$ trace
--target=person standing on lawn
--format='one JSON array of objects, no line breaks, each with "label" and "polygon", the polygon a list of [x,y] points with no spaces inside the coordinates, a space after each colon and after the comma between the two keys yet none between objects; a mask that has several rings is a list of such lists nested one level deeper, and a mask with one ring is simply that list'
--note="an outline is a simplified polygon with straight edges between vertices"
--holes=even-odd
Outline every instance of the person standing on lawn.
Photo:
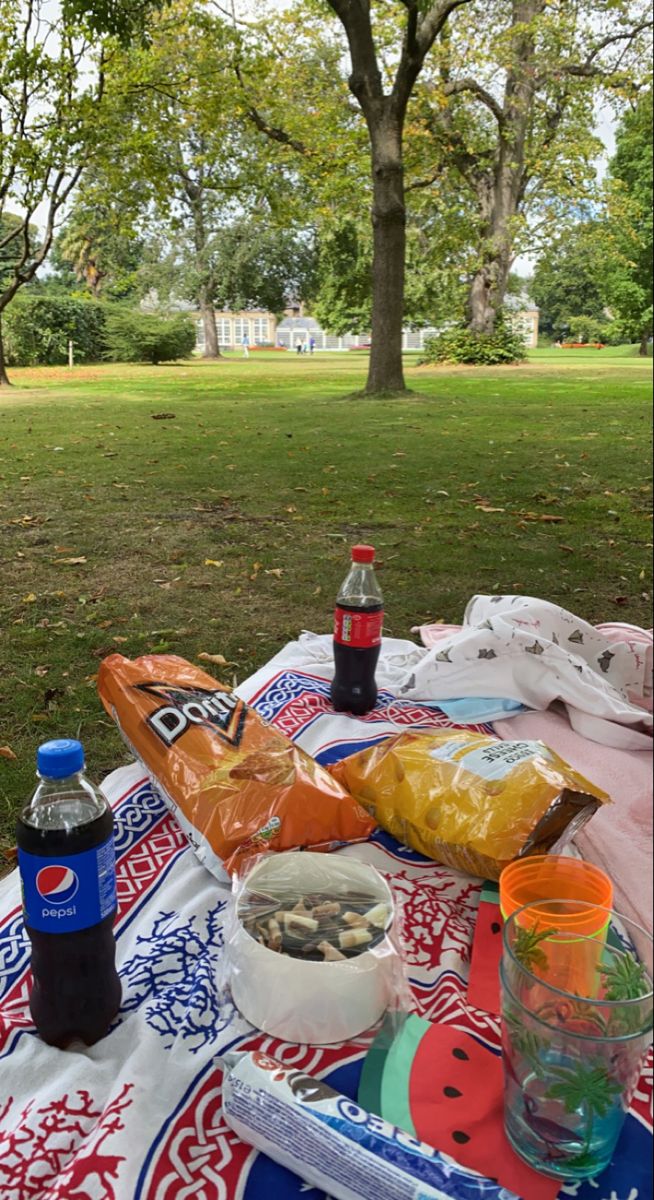
[{"label": "person standing on lawn", "polygon": [[248,359],[249,356],[249,338],[247,332],[245,332],[242,338],[243,356]]}]

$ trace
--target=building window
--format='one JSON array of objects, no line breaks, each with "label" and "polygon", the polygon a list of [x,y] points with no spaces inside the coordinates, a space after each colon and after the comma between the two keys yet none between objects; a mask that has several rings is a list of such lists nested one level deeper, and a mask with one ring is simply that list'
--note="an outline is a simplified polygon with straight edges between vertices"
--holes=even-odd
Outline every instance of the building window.
[{"label": "building window", "polygon": [[219,318],[216,322],[218,339],[220,346],[228,346],[232,344],[231,329],[231,322],[229,319]]},{"label": "building window", "polygon": [[253,323],[255,344],[262,344],[269,341],[269,322],[267,318],[254,318]]},{"label": "building window", "polygon": [[234,343],[237,345],[241,343],[244,336],[251,337],[250,324],[249,320],[242,318],[234,318]]}]

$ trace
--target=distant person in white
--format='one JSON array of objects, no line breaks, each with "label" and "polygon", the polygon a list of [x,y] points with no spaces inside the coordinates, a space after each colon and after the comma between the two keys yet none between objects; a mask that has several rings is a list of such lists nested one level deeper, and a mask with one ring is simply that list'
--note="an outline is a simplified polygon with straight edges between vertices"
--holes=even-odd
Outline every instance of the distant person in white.
[{"label": "distant person in white", "polygon": [[249,357],[249,343],[248,334],[244,333],[242,338],[243,356],[247,358]]}]

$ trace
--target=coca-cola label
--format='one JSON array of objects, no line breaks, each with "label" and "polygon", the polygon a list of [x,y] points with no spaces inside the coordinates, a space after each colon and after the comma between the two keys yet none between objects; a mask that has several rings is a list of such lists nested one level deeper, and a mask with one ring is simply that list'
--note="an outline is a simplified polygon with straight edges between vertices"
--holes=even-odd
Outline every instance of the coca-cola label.
[{"label": "coca-cola label", "polygon": [[359,611],[353,611],[336,606],[334,620],[334,640],[340,644],[357,648],[368,648],[380,645],[381,641],[384,614],[382,610],[373,612]]}]

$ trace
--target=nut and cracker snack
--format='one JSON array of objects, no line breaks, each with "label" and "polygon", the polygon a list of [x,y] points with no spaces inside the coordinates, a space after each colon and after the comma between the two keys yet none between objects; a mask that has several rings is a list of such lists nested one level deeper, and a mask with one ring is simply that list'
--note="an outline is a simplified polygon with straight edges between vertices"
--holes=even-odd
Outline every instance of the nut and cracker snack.
[{"label": "nut and cracker snack", "polygon": [[441,733],[421,732],[400,734],[331,766],[330,771],[375,818],[381,826],[401,842],[446,865],[476,876],[497,880],[503,868],[514,858],[561,849],[609,797],[539,741],[507,741],[463,730],[449,730]]},{"label": "nut and cracker snack", "polygon": [[196,666],[174,655],[145,656],[132,661],[116,653],[103,660],[99,670],[98,691],[105,709],[114,718],[131,750],[145,764],[204,865],[222,880],[255,852],[296,849],[330,850],[341,844],[368,839],[376,823],[329,773],[273,727],[266,725],[251,707]]}]

